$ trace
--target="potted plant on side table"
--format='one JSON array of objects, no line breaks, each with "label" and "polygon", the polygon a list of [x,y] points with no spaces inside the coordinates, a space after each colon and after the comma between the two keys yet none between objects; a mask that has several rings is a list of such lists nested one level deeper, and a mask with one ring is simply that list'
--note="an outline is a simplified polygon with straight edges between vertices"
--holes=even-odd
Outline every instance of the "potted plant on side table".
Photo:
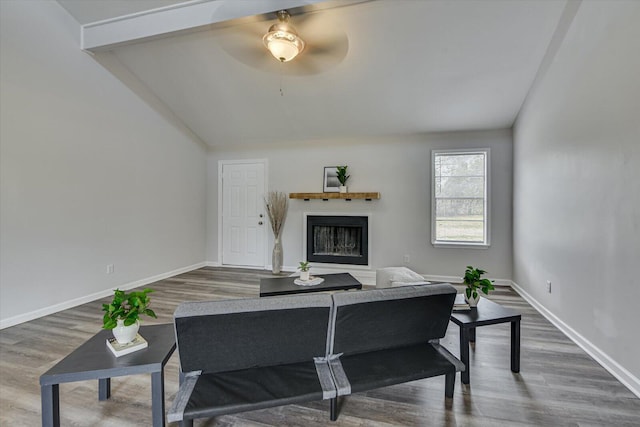
[{"label": "potted plant on side table", "polygon": [[488,295],[489,291],[495,289],[491,280],[482,277],[482,275],[486,273],[486,271],[467,265],[463,281],[466,286],[465,293],[465,299],[470,307],[476,307],[480,298],[479,291],[480,289],[484,294]]},{"label": "potted plant on side table", "polygon": [[103,304],[102,309],[105,313],[103,319],[103,329],[112,330],[115,338],[121,344],[126,344],[132,341],[137,335],[139,328],[139,315],[144,314],[157,319],[156,313],[149,308],[150,300],[148,294],[154,291],[151,289],[146,289],[127,293],[116,288],[112,302],[109,304]]},{"label": "potted plant on side table", "polygon": [[347,170],[348,166],[344,165],[346,166],[337,166],[336,168],[337,174],[337,178],[340,183],[340,185],[339,189],[340,193],[346,193],[347,191],[346,181],[350,178],[350,175],[347,175]]},{"label": "potted plant on side table", "polygon": [[299,264],[300,276],[300,280],[307,281],[310,279],[310,266],[308,261],[301,261]]}]

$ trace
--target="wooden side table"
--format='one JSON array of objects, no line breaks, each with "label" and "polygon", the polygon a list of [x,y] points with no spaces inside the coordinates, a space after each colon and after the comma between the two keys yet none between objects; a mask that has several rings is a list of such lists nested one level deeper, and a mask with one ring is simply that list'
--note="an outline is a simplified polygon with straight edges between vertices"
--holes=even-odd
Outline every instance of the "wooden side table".
[{"label": "wooden side table", "polygon": [[152,422],[154,427],[160,427],[165,425],[164,382],[164,367],[176,348],[173,324],[141,326],[139,333],[148,341],[148,347],[133,353],[116,358],[106,346],[106,339],[112,336],[112,331],[104,329],[79,347],[40,377],[42,409],[42,426],[60,427],[59,396],[59,384],[63,383],[95,379],[99,381],[98,394],[99,400],[107,400],[110,396],[110,379],[114,377],[146,373],[150,373],[152,380]]},{"label": "wooden side table", "polygon": [[460,359],[465,365],[466,369],[461,374],[461,379],[463,384],[470,384],[469,346],[469,342],[475,342],[476,336],[476,328],[482,326],[510,322],[511,324],[511,371],[516,373],[520,371],[520,330],[521,314],[514,310],[500,305],[485,298],[481,298],[477,306],[466,311],[454,311],[451,315],[451,321],[458,325],[460,329]]}]

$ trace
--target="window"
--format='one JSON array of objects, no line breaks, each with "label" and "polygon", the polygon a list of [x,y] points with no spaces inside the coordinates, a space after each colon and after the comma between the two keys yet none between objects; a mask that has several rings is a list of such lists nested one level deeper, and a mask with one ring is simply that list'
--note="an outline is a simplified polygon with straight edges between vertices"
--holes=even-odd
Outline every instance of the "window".
[{"label": "window", "polygon": [[489,193],[489,148],[479,150],[433,150],[432,155],[433,182],[432,195],[432,243],[436,246],[470,246],[485,247],[489,246],[489,205],[488,201]]}]

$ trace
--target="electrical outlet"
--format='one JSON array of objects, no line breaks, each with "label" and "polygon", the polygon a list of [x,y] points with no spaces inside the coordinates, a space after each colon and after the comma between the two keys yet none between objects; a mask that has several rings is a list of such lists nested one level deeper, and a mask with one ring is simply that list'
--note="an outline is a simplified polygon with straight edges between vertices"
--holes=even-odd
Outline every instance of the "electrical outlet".
[{"label": "electrical outlet", "polygon": [[409,264],[410,262],[410,256],[407,254],[406,253],[403,257],[403,260],[404,264]]},{"label": "electrical outlet", "polygon": [[547,280],[547,292],[550,293],[551,293],[551,281],[549,280]]},{"label": "electrical outlet", "polygon": [[111,274],[114,273],[114,265],[112,264],[108,264],[106,267],[106,272],[107,274]]}]

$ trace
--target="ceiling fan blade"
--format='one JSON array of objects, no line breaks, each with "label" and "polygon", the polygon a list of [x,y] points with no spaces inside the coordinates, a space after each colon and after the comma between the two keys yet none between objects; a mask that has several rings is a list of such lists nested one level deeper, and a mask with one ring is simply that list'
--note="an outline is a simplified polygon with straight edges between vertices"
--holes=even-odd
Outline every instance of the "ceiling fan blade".
[{"label": "ceiling fan blade", "polygon": [[258,37],[250,31],[238,30],[234,29],[220,34],[217,39],[221,49],[233,58],[253,68],[259,68],[263,67],[269,58],[270,54],[263,45],[261,36]]},{"label": "ceiling fan blade", "polygon": [[347,35],[343,32],[335,32],[331,35],[309,38],[307,48],[303,52],[309,55],[320,57],[327,57],[329,56],[343,59],[349,51],[349,43]]}]

